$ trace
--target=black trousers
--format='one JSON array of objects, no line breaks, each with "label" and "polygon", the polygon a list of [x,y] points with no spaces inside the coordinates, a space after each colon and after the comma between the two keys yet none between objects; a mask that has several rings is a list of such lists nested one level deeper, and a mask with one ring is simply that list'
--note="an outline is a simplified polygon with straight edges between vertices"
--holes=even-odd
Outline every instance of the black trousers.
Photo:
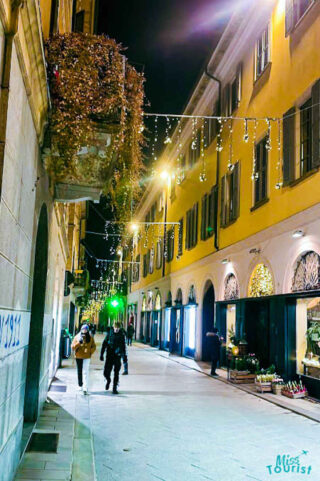
[{"label": "black trousers", "polygon": [[219,359],[212,359],[211,372],[211,374],[215,374],[217,366],[218,360]]},{"label": "black trousers", "polygon": [[132,345],[132,337],[128,337],[127,342],[128,346],[131,345]]},{"label": "black trousers", "polygon": [[111,374],[113,368],[114,370],[113,388],[117,388],[119,381],[119,374],[121,366],[121,357],[116,355],[108,355],[106,359],[104,369],[104,376],[109,383],[111,380]]},{"label": "black trousers", "polygon": [[83,384],[83,359],[80,359],[76,358],[77,371],[78,379],[78,384],[81,388]]}]

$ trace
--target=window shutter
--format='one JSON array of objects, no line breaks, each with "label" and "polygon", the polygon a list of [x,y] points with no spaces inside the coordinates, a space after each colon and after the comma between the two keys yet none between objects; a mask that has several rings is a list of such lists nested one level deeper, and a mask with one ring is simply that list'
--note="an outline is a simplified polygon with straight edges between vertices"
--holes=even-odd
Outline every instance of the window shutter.
[{"label": "window shutter", "polygon": [[318,80],[312,88],[312,106],[313,104],[312,111],[312,168],[317,168],[320,164],[320,104],[320,80]]},{"label": "window shutter", "polygon": [[294,179],[295,155],[295,106],[287,111],[284,115],[283,122],[283,180],[284,184],[287,184]]},{"label": "window shutter", "polygon": [[231,220],[235,220],[238,218],[239,214],[239,205],[240,183],[240,169],[239,167],[240,165],[238,161],[234,166],[234,169],[232,173],[233,177],[232,188],[232,205]]},{"label": "window shutter", "polygon": [[210,194],[209,201],[209,212],[208,227],[210,227],[210,231],[208,233],[211,238],[215,232],[214,233],[215,224],[214,226],[215,212],[215,205],[216,189],[217,188],[213,187]]},{"label": "window shutter", "polygon": [[194,209],[194,213],[193,218],[194,218],[193,225],[193,230],[194,234],[193,239],[193,246],[195,246],[197,244],[198,240],[198,201],[194,206],[193,211]]},{"label": "window shutter", "polygon": [[286,0],[285,19],[285,34],[287,37],[292,30],[293,30],[294,24],[294,11],[293,0]]},{"label": "window shutter", "polygon": [[190,224],[189,221],[189,211],[187,211],[186,216],[186,228],[185,245],[185,246],[186,251],[189,247],[188,242],[188,236]]},{"label": "window shutter", "polygon": [[222,177],[221,188],[221,225],[224,226],[226,225],[225,206],[226,196],[226,179],[227,179],[226,175]]}]

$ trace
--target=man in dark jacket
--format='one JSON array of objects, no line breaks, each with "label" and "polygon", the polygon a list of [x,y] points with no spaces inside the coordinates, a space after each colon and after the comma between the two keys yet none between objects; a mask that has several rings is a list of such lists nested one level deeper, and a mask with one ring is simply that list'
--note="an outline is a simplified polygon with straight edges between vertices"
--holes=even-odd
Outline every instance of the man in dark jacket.
[{"label": "man in dark jacket", "polygon": [[114,328],[110,328],[103,342],[100,356],[100,360],[103,361],[104,359],[104,355],[105,349],[107,352],[106,359],[104,369],[104,375],[107,381],[105,388],[108,391],[111,381],[111,372],[114,367],[113,394],[118,394],[117,388],[119,380],[119,373],[121,366],[121,359],[125,354],[126,346],[125,337],[122,330],[120,328],[120,323],[116,322],[115,321]]},{"label": "man in dark jacket", "polygon": [[132,341],[134,334],[135,331],[133,322],[134,322],[132,318],[130,316],[129,326],[128,324],[127,333],[127,340],[128,346],[130,346],[132,345]]},{"label": "man in dark jacket", "polygon": [[207,332],[206,335],[207,336],[212,338],[212,358],[211,375],[213,376],[217,376],[216,370],[217,364],[220,359],[220,351],[221,343],[220,339],[218,335],[218,330],[217,328],[213,328],[212,332]]}]

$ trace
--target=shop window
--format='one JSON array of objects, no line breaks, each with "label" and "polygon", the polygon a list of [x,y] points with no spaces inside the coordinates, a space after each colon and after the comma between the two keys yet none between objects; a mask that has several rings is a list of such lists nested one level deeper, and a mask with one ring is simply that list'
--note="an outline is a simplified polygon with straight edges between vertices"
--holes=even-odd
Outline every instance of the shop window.
[{"label": "shop window", "polygon": [[316,252],[310,251],[299,257],[296,263],[292,285],[292,291],[295,292],[312,290],[316,290],[320,289],[320,256]]},{"label": "shop window", "polygon": [[167,231],[167,237],[166,242],[167,246],[167,254],[166,259],[167,257],[167,262],[171,262],[173,260],[174,254],[174,229],[172,228]]},{"label": "shop window", "polygon": [[162,243],[162,239],[160,239],[157,241],[156,252],[156,268],[159,269],[162,267],[162,260],[163,254]]},{"label": "shop window", "polygon": [[214,235],[214,224],[215,202],[215,196],[216,190],[214,186],[210,193],[205,195],[202,199],[201,220],[201,240],[206,240]]},{"label": "shop window", "polygon": [[161,296],[159,292],[158,292],[155,299],[155,309],[156,311],[160,311],[161,309]]},{"label": "shop window", "polygon": [[227,306],[226,319],[226,343],[227,347],[231,341],[232,343],[231,338],[235,331],[236,321],[236,305],[234,304],[228,304]]},{"label": "shop window", "polygon": [[237,219],[239,215],[240,193],[240,166],[239,162],[233,166],[233,170],[225,175],[222,179],[221,194],[221,223],[222,227],[225,227]]},{"label": "shop window", "polygon": [[178,240],[178,256],[182,256],[183,252],[183,232],[184,224],[184,220],[182,217],[179,222]]},{"label": "shop window", "polygon": [[186,219],[186,241],[185,243],[186,249],[191,249],[196,246],[198,239],[198,203],[196,203],[188,212],[187,210]]},{"label": "shop window", "polygon": [[152,311],[153,309],[153,295],[152,291],[148,291],[147,296],[147,309],[148,311]]},{"label": "shop window", "polygon": [[248,292],[249,297],[260,297],[272,295],[274,292],[273,282],[272,275],[270,271],[267,266],[261,263],[256,266],[251,276],[249,287],[249,294]]},{"label": "shop window", "polygon": [[254,184],[254,204],[256,205],[263,201],[267,199],[267,193],[268,171],[268,158],[267,141],[267,137],[266,137],[258,143],[255,148],[256,150],[256,164]]},{"label": "shop window", "polygon": [[268,65],[270,61],[270,25],[268,25],[262,33],[256,44],[255,55],[255,81],[259,78],[264,71]]},{"label": "shop window", "polygon": [[294,29],[300,20],[312,4],[314,4],[316,0],[286,0],[286,11],[285,18],[286,36]]},{"label": "shop window", "polygon": [[235,275],[231,273],[226,277],[225,281],[224,298],[226,300],[234,300],[239,298],[239,285]]},{"label": "shop window", "polygon": [[320,379],[320,300],[319,296],[314,298],[302,299],[297,299],[296,316],[296,351],[297,373],[307,375],[315,378]]},{"label": "shop window", "polygon": [[141,311],[144,312],[146,311],[146,307],[147,305],[146,300],[146,296],[144,296],[142,302],[142,306]]}]

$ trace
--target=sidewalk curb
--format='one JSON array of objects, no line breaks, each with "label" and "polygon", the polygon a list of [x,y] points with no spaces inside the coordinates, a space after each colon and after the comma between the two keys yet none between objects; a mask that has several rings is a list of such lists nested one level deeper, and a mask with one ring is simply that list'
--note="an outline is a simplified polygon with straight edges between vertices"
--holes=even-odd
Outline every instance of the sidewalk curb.
[{"label": "sidewalk curb", "polygon": [[157,355],[163,358],[184,366],[191,370],[196,371],[214,380],[219,381],[225,384],[233,387],[241,391],[254,396],[265,401],[275,405],[281,408],[289,411],[306,418],[315,422],[320,423],[320,420],[313,416],[307,413],[303,412],[297,408],[291,407],[280,402],[276,399],[272,399],[264,397],[264,395],[260,393],[251,391],[240,385],[234,384],[220,376],[214,377],[199,368],[195,367],[191,367],[186,363],[180,361],[179,358],[175,359],[170,356],[163,355],[159,349],[150,347],[146,348],[144,344],[136,343],[135,342],[135,346],[146,351],[150,352],[150,348]]}]

